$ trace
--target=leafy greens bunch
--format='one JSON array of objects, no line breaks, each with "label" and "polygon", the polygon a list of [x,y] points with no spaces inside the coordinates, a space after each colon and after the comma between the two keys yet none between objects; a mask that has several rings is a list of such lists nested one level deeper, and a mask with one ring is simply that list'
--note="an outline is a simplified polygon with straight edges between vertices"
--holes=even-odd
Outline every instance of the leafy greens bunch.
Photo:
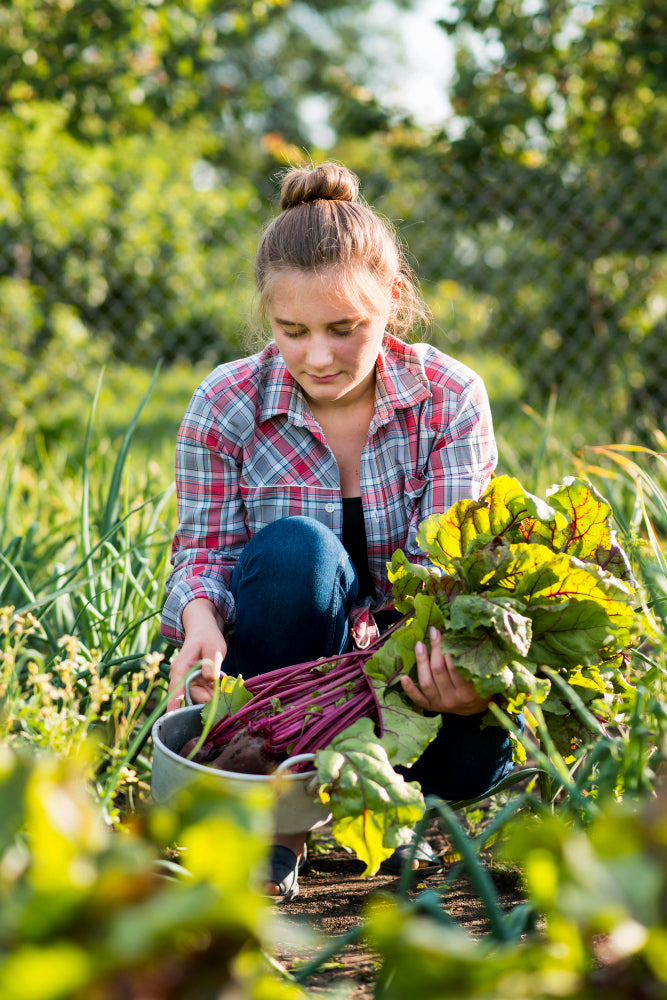
[{"label": "leafy greens bunch", "polygon": [[[518,713],[528,702],[540,706],[557,749],[568,752],[580,734],[582,724],[572,710],[573,694],[604,718],[614,701],[614,695],[626,686],[623,674],[626,652],[638,619],[633,607],[634,583],[629,562],[611,527],[611,506],[586,482],[569,478],[548,491],[546,502],[526,492],[516,479],[504,475],[493,479],[480,501],[464,500],[453,505],[444,515],[433,515],[420,524],[417,543],[430,559],[427,566],[409,562],[401,551],[394,553],[389,571],[396,607],[411,614],[420,634],[433,625],[442,632],[442,649],[451,654],[458,670],[483,696],[491,697],[509,713]],[[376,675],[387,674],[399,657],[408,672],[414,663],[412,625],[387,643],[368,667]]]},{"label": "leafy greens bunch", "polygon": [[623,649],[629,644],[634,621],[632,576],[629,563],[610,526],[611,506],[586,483],[569,479],[550,491],[546,502],[526,492],[516,478],[496,477],[479,501],[465,500],[421,523],[416,541],[427,558],[423,563],[410,562],[399,549],[388,566],[396,606],[406,617],[367,650],[265,674],[259,679],[223,678],[222,695],[208,710],[209,737],[217,745],[244,726],[271,739],[272,753],[314,752],[321,801],[331,807],[334,837],[366,863],[370,876],[398,844],[405,842],[426,808],[418,783],[406,781],[394,768],[411,766],[435,737],[444,717],[423,712],[403,694],[399,678],[404,672],[416,676],[415,644],[420,640],[429,644],[432,625],[440,631],[443,650],[451,654],[457,668],[483,696],[493,698],[508,713],[518,713],[529,702],[551,715],[560,743],[570,745],[579,728],[566,691],[576,686],[580,698],[601,712],[623,681]]}]

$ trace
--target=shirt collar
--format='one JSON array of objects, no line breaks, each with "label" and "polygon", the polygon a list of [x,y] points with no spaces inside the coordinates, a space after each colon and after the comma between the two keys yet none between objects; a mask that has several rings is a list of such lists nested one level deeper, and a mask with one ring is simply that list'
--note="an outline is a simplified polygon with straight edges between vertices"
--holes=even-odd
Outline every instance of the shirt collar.
[{"label": "shirt collar", "polygon": [[[409,408],[430,397],[430,387],[421,362],[413,348],[386,333],[377,361],[375,406],[371,429],[382,426],[391,420],[396,410]],[[262,422],[284,413],[296,426],[309,424],[309,410],[300,388],[287,370],[275,342],[271,343],[261,353],[259,359],[262,370],[262,391],[259,417]]]},{"label": "shirt collar", "polygon": [[262,371],[259,420],[263,422],[284,413],[294,425],[306,425],[308,421],[308,408],[300,388],[286,368],[276,344],[271,342],[261,353],[259,359]]},{"label": "shirt collar", "polygon": [[384,425],[392,418],[396,410],[407,409],[429,398],[431,394],[429,383],[420,358],[412,347],[386,333],[383,341],[376,368],[376,394],[373,424],[377,427]]}]

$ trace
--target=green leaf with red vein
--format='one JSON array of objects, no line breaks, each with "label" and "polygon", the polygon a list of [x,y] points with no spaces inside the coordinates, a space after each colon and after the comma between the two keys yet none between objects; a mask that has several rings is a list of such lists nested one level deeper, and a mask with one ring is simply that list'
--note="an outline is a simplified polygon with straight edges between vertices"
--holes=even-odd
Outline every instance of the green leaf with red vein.
[{"label": "green leaf with red vein", "polygon": [[338,736],[327,749],[318,751],[316,762],[320,784],[320,800],[331,809],[333,820],[332,833],[339,842],[352,849],[366,867],[363,875],[374,875],[383,860],[390,856],[398,845],[407,841],[413,828],[424,813],[425,806],[419,784],[407,781],[395,772],[383,747],[376,739],[371,721],[362,719]]}]

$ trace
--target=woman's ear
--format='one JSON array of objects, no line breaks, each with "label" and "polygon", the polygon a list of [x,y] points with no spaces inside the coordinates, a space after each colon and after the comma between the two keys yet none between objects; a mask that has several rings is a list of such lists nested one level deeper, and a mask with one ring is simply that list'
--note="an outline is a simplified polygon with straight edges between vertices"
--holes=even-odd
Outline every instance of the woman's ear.
[{"label": "woman's ear", "polygon": [[390,296],[391,307],[390,312],[390,317],[392,320],[396,316],[401,300],[401,290],[402,280],[399,274],[393,280]]}]

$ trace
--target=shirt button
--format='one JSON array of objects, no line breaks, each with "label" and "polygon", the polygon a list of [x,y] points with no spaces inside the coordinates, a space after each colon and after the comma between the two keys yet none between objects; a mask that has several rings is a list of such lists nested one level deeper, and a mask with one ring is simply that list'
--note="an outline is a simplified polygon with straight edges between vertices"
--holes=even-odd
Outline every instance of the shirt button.
[{"label": "shirt button", "polygon": [[325,506],[325,511],[328,513],[332,513],[336,510],[335,504],[331,503],[327,503]]}]

